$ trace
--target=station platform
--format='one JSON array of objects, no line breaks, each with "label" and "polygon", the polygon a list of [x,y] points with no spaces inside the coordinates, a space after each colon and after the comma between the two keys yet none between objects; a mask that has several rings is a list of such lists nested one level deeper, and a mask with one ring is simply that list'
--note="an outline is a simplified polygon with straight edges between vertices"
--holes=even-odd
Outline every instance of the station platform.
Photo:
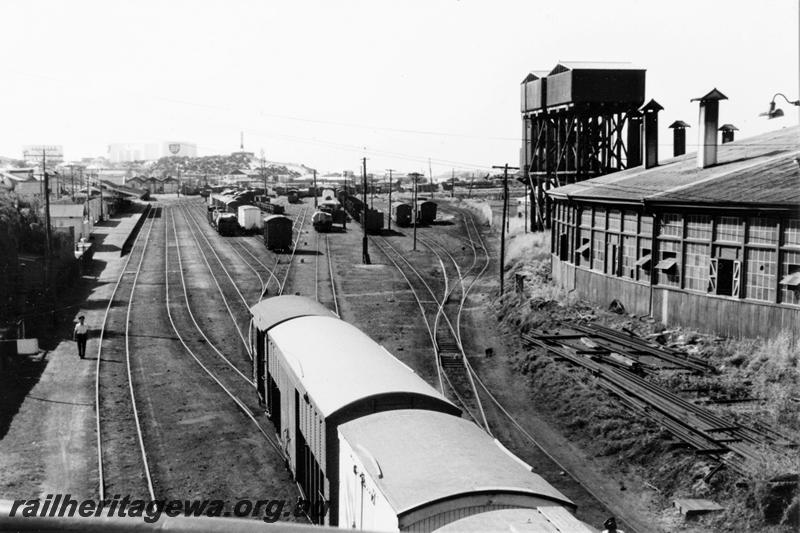
[{"label": "station platform", "polygon": [[[94,249],[91,261],[87,262],[74,290],[76,301],[61,309],[58,325],[54,325],[48,350],[19,362],[15,370],[0,377],[0,388],[6,407],[0,411],[0,473],[0,499],[36,498],[55,493],[70,493],[74,497],[92,498],[97,496],[97,470],[94,404],[94,383],[98,349],[98,338],[108,303],[127,257],[121,255],[124,243],[134,230],[144,211],[120,213],[96,225],[89,241]],[[76,344],[72,339],[73,324],[79,315],[84,315],[90,331],[85,360],[78,357]]]}]

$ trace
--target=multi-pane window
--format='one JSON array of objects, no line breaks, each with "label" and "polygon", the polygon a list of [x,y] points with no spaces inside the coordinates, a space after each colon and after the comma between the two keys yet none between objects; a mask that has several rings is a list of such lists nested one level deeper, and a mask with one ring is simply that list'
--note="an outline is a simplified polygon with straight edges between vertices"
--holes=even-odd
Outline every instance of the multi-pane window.
[{"label": "multi-pane window", "polygon": [[621,276],[629,278],[635,278],[636,248],[636,237],[632,236],[623,236],[622,253],[622,267]]},{"label": "multi-pane window", "polygon": [[605,233],[602,231],[593,231],[593,248],[592,269],[600,272],[604,272],[605,264]]},{"label": "multi-pane window", "polygon": [[687,243],[685,247],[684,274],[684,289],[706,292],[708,287],[708,279],[710,255],[709,252],[709,245],[705,244],[701,244]]},{"label": "multi-pane window", "polygon": [[704,215],[688,215],[686,218],[686,238],[699,240],[710,241],[711,239],[711,220],[710,216]]},{"label": "multi-pane window", "polygon": [[619,259],[620,255],[619,246],[619,235],[617,234],[608,233],[606,238],[607,242],[607,253],[606,258],[607,262],[606,273],[616,276],[620,275],[620,270]]},{"label": "multi-pane window", "polygon": [[637,225],[637,213],[634,211],[625,211],[623,217],[623,231],[626,233],[636,234],[638,230]]},{"label": "multi-pane window", "polygon": [[611,210],[608,215],[608,230],[617,232],[621,231],[621,212],[617,210]]},{"label": "multi-pane window", "polygon": [[585,209],[581,210],[581,221],[580,225],[584,227],[591,227],[592,223],[592,211],[590,207]]},{"label": "multi-pane window", "polygon": [[719,217],[716,227],[716,241],[735,242],[741,242],[742,238],[742,225],[739,217]]},{"label": "multi-pane window", "polygon": [[777,259],[775,250],[757,249],[748,249],[746,252],[746,261],[747,283],[745,296],[750,299],[765,301],[774,301],[775,297],[775,290],[777,271]]},{"label": "multi-pane window", "polygon": [[636,262],[636,266],[638,270],[638,279],[642,281],[650,281],[651,272],[655,262],[654,257],[652,257],[652,239],[648,238],[639,238],[639,257]]},{"label": "multi-pane window", "polygon": [[793,305],[800,305],[800,252],[794,251],[782,251],[781,279],[780,282],[781,302]]},{"label": "multi-pane window", "polygon": [[682,237],[682,232],[681,218],[680,214],[672,213],[666,213],[661,216],[659,229],[661,236],[667,236]]},{"label": "multi-pane window", "polygon": [[584,266],[590,266],[591,236],[591,230],[582,228],[579,231],[579,246],[576,251],[576,264]]},{"label": "multi-pane window", "polygon": [[653,217],[649,215],[642,215],[641,217],[639,234],[648,237],[652,236],[653,224]]},{"label": "multi-pane window", "polygon": [[663,285],[671,286],[675,287],[679,286],[680,274],[680,242],[674,241],[662,241],[659,241],[659,252],[658,263],[654,266],[658,273],[657,283]]},{"label": "multi-pane window", "polygon": [[784,245],[789,246],[800,246],[800,219],[788,219],[783,222]]},{"label": "multi-pane window", "polygon": [[593,222],[592,226],[597,229],[605,229],[605,209],[596,207],[594,210]]},{"label": "multi-pane window", "polygon": [[766,244],[773,245],[777,244],[777,223],[775,219],[769,218],[754,218],[749,218],[748,225],[748,235],[747,242],[757,244]]}]

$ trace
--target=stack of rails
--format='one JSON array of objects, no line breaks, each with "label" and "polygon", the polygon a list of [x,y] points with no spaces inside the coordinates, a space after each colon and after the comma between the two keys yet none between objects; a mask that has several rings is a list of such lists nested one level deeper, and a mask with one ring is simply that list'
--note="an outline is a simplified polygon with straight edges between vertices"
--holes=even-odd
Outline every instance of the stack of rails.
[{"label": "stack of rails", "polygon": [[[547,352],[585,369],[598,378],[598,385],[617,396],[624,404],[659,424],[679,439],[696,449],[698,453],[708,455],[743,474],[757,474],[765,460],[764,449],[783,452],[789,447],[798,446],[791,439],[774,429],[749,427],[724,418],[707,409],[696,405],[663,388],[649,382],[635,373],[646,367],[620,364],[620,359],[610,357],[615,354],[634,361],[638,361],[637,349],[652,348],[641,340],[631,336],[631,342],[637,346],[632,352],[616,352],[606,344],[604,348],[597,345],[596,339],[603,337],[588,338],[585,330],[597,332],[602,330],[573,325],[571,331],[550,335],[522,335],[523,341],[529,345],[540,347]],[[653,348],[658,356],[673,364],[680,359],[675,353]],[[697,371],[699,366],[695,361],[682,360],[685,369]],[[606,331],[605,336],[614,336]]]}]

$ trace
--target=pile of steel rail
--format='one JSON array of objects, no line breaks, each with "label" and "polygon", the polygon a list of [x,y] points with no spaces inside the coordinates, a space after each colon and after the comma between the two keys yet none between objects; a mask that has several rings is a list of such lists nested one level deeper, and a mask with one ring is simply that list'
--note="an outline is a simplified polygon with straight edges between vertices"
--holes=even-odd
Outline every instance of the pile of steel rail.
[{"label": "pile of steel rail", "polygon": [[587,370],[598,378],[597,384],[617,396],[626,406],[658,423],[677,438],[694,448],[697,453],[705,454],[744,474],[763,474],[763,464],[769,451],[783,453],[797,446],[790,438],[767,426],[746,426],[724,418],[709,410],[694,404],[647,380],[642,375],[660,368],[678,368],[694,372],[710,371],[711,367],[699,358],[655,346],[638,337],[599,326],[572,324],[554,334],[538,335],[522,335],[523,341],[529,345],[540,347],[548,353]]}]

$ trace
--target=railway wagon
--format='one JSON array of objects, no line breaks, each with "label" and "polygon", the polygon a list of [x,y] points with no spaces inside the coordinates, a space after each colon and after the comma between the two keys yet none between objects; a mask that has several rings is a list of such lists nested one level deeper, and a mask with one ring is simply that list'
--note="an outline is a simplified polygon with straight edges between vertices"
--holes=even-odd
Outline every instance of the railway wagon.
[{"label": "railway wagon", "polygon": [[292,244],[293,230],[293,224],[291,219],[283,215],[272,215],[264,218],[263,227],[264,242],[267,249],[278,251],[285,251],[291,248]]},{"label": "railway wagon", "polygon": [[236,236],[239,232],[239,226],[236,215],[232,213],[221,213],[216,219],[216,226],[218,233],[222,236]]},{"label": "railway wagon", "polygon": [[362,218],[361,222],[365,227],[367,233],[376,234],[380,233],[384,226],[384,212],[371,208],[367,208],[362,213]]},{"label": "railway wagon", "polygon": [[299,192],[295,189],[291,189],[286,192],[287,200],[289,203],[294,204],[300,203],[301,201]]},{"label": "railway wagon", "polygon": [[430,201],[424,201],[419,205],[418,221],[420,224],[424,224],[426,225],[431,224],[435,221],[437,213],[437,203]]},{"label": "railway wagon", "polygon": [[332,224],[340,224],[345,227],[347,219],[347,215],[342,206],[336,199],[332,199],[328,200],[325,200],[320,203],[319,209],[330,213],[333,217]]},{"label": "railway wagon", "polygon": [[283,205],[272,203],[268,201],[266,202],[255,202],[254,205],[266,213],[273,214],[285,214],[285,209]]},{"label": "railway wagon", "polygon": [[412,206],[406,203],[402,203],[396,205],[392,207],[392,214],[395,221],[398,226],[403,227],[407,227],[412,224],[413,210]]},{"label": "railway wagon", "polygon": [[[433,410],[459,416],[460,410],[368,336],[350,324],[330,316],[302,316],[286,320],[268,329],[262,337],[264,355],[267,408],[290,467],[312,511],[324,508],[325,502],[329,503],[328,513],[311,515],[316,524],[339,525],[339,441],[337,431],[339,425],[372,413],[401,409]],[[266,305],[252,307],[254,329],[259,333],[264,324],[258,325],[262,315],[274,306],[281,306],[278,298],[265,300]]]},{"label": "railway wagon", "polygon": [[323,188],[320,195],[323,199],[323,201],[326,201],[335,200],[337,197],[335,192],[334,189],[328,188]]},{"label": "railway wagon", "polygon": [[[260,405],[267,405],[266,352],[266,335],[271,328],[290,319],[305,316],[324,316],[335,317],[334,313],[322,304],[309,298],[293,295],[281,295],[266,299],[253,306],[251,310],[253,326],[250,330],[251,353],[253,354],[253,370],[252,375]],[[280,398],[269,401],[270,405],[274,405]],[[269,391],[275,391],[277,387],[271,387]]]},{"label": "railway wagon", "polygon": [[315,230],[319,232],[330,232],[332,227],[333,220],[333,216],[329,212],[318,210],[312,216],[312,224]]},{"label": "railway wagon", "polygon": [[263,218],[259,207],[247,205],[248,206],[239,206],[237,210],[237,218],[239,226],[244,233],[251,233],[259,231],[263,229]]},{"label": "railway wagon", "polygon": [[[522,461],[476,425],[468,420],[439,412],[418,410],[396,410],[367,415],[338,426],[339,450],[339,525],[361,530],[380,531],[433,531],[465,517],[511,508],[536,511],[545,527],[526,531],[589,531],[572,515],[575,505]],[[501,531],[496,526],[471,531]]]}]

